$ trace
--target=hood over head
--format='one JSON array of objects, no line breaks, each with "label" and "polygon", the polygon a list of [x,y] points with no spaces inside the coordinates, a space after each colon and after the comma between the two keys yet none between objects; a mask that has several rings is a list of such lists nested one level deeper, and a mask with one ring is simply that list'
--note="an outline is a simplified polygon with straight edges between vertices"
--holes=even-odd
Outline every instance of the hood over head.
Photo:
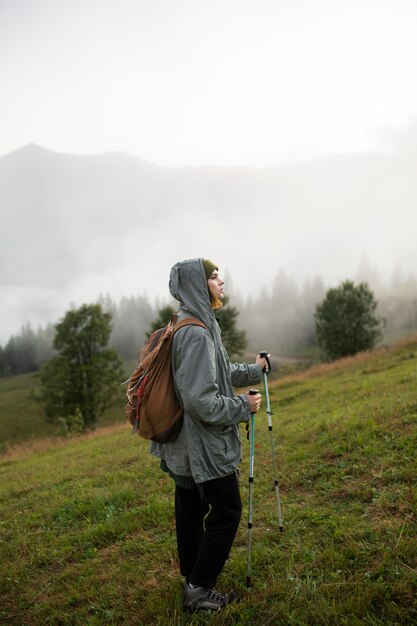
[{"label": "hood over head", "polygon": [[178,262],[173,266],[171,270],[169,286],[171,295],[181,303],[181,309],[185,311],[201,320],[209,329],[213,329],[213,324],[217,325],[210,298],[205,269],[203,265],[203,258],[195,258]]},{"label": "hood over head", "polygon": [[204,258],[195,258],[176,263],[171,270],[169,287],[172,296],[180,302],[180,315],[188,317],[192,316],[196,317],[204,323],[214,342],[216,369],[217,380],[222,382],[223,387],[227,388],[230,372],[230,366],[229,359],[221,340],[221,332],[211,304],[205,268],[203,264]]}]

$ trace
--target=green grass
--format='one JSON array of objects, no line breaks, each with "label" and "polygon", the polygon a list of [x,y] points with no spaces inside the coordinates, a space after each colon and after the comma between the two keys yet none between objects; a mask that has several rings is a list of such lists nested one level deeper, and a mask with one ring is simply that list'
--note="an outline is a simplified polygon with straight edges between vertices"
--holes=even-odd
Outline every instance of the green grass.
[{"label": "green grass", "polygon": [[[42,404],[36,398],[40,392],[40,378],[37,372],[10,377],[0,378],[0,455],[17,444],[25,443],[28,447],[43,438],[56,436],[57,432],[55,424],[45,421]],[[121,386],[118,399],[106,411],[100,420],[100,425],[107,425],[121,423],[124,418],[124,403],[125,388]],[[136,362],[127,362],[124,366],[127,377],[136,366]]]},{"label": "green grass", "polygon": [[24,374],[17,376],[0,378],[0,453],[5,451],[8,445],[17,443],[35,438],[45,437],[54,433],[51,425],[46,423],[43,417],[41,405],[35,401],[33,395],[39,384],[36,374]]},{"label": "green grass", "polygon": [[182,613],[182,581],[178,573],[173,512],[173,484],[148,453],[148,443],[130,435],[128,426],[119,425],[68,441],[49,442],[35,453],[17,448],[0,459],[0,563],[0,624],[39,625],[177,625],[200,624],[264,626],[271,625],[410,625],[417,622],[417,338],[390,349],[320,367],[270,383],[270,390],[285,533],[278,532],[267,420],[262,410],[256,418],[256,440],[252,569],[253,589],[246,590],[248,445],[245,438],[241,481],[244,515],[230,558],[217,584],[222,591],[232,587],[242,594],[241,602],[214,616],[189,616]]}]

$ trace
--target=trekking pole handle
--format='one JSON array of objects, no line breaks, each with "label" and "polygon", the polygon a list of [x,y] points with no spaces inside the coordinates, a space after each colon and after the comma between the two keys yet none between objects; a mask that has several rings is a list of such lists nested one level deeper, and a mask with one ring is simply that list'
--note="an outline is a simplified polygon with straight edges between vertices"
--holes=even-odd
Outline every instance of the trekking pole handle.
[{"label": "trekking pole handle", "polygon": [[269,353],[266,351],[260,351],[258,353],[261,358],[265,358],[267,362],[267,367],[264,367],[263,372],[264,373],[269,374],[269,373],[271,370],[271,365],[269,357]]},{"label": "trekking pole handle", "polygon": [[[257,389],[251,388],[248,393],[248,395],[260,395],[260,391]],[[251,415],[254,416],[259,408],[259,405],[257,410],[251,411]]]},{"label": "trekking pole handle", "polygon": [[[248,391],[249,395],[255,395],[259,393],[259,390],[253,388]],[[247,440],[249,440],[249,424],[247,421],[246,426],[247,436]],[[254,416],[254,413],[252,413],[252,416]]]}]

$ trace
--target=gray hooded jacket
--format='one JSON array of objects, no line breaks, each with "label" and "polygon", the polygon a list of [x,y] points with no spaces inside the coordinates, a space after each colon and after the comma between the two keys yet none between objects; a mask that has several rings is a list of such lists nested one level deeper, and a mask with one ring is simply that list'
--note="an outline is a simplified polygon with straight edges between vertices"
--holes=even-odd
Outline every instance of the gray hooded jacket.
[{"label": "gray hooded jacket", "polygon": [[180,434],[174,441],[163,444],[151,443],[151,453],[164,460],[171,473],[180,476],[192,477],[197,484],[225,476],[233,472],[241,461],[241,441],[238,423],[250,420],[249,402],[245,394],[234,396],[233,385],[240,387],[257,383],[261,380],[261,369],[256,363],[251,365],[231,363],[221,341],[220,329],[211,306],[206,276],[201,258],[178,262],[171,270],[170,281],[170,292],[180,303],[179,319],[195,316],[206,325],[207,329],[195,326],[187,326],[177,331],[173,340],[172,363],[176,392],[184,407],[184,422]]}]

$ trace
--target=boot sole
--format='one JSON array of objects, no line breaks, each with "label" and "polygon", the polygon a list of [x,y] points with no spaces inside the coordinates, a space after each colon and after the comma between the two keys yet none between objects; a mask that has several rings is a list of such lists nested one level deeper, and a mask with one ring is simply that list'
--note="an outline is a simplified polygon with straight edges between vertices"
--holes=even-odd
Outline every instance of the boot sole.
[{"label": "boot sole", "polygon": [[216,612],[226,607],[228,605],[224,605],[217,608],[203,607],[193,607],[186,605],[183,606],[183,610],[186,612],[192,613],[200,611],[211,612]]}]

